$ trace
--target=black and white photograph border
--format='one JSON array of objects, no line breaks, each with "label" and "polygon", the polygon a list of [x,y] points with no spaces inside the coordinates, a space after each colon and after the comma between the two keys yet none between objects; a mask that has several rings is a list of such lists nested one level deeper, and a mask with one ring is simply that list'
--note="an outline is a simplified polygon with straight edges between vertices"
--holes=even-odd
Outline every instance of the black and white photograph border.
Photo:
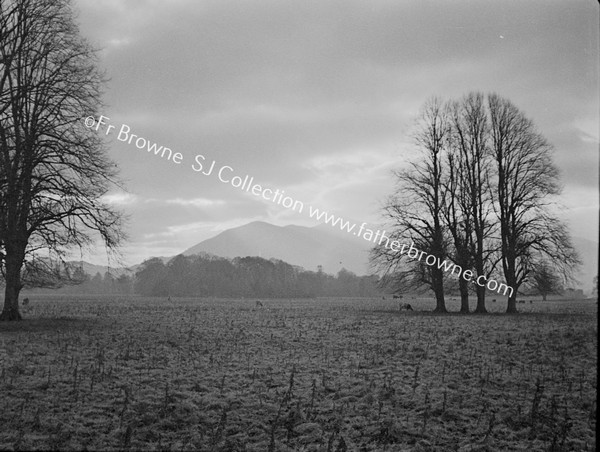
[{"label": "black and white photograph border", "polygon": [[0,0],[0,450],[376,451],[596,451],[599,216],[600,206],[599,4],[589,1],[293,0]]}]

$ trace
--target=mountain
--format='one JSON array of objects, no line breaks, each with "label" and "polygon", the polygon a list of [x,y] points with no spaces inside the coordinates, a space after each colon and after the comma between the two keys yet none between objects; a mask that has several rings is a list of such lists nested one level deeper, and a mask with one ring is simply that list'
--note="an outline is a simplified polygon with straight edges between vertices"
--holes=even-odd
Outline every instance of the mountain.
[{"label": "mountain", "polygon": [[282,227],[263,222],[257,221],[239,227],[227,230],[210,239],[205,240],[184,251],[183,255],[192,255],[204,252],[227,258],[251,256],[259,256],[266,259],[275,258],[315,272],[320,264],[326,273],[336,274],[342,267],[359,275],[368,274],[368,253],[371,243],[341,231],[336,232],[334,228],[326,225],[311,227],[292,225]]}]

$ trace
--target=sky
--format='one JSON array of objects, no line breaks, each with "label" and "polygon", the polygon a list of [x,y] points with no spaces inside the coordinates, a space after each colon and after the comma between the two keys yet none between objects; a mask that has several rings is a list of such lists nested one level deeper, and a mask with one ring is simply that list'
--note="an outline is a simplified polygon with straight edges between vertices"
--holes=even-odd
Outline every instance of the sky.
[{"label": "sky", "polygon": [[[120,168],[127,191],[114,191],[105,199],[128,215],[128,241],[122,249],[125,264],[134,265],[152,256],[172,256],[226,229],[258,220],[280,225],[295,224],[311,226],[319,223],[307,214],[309,205],[355,222],[381,223],[381,205],[394,189],[393,171],[418,155],[410,136],[419,110],[429,98],[457,99],[472,91],[493,92],[509,99],[527,115],[554,147],[554,161],[560,170],[563,185],[559,213],[577,237],[598,241],[599,183],[599,4],[586,0],[541,1],[343,0],[296,1],[162,0],[74,0],[82,35],[98,49],[98,62],[108,78],[101,112],[107,125],[98,130],[105,135],[109,153]],[[233,186],[230,179],[247,175],[263,187],[282,192],[307,206],[300,213]],[[175,161],[147,151],[153,144],[181,154]],[[105,257],[96,254],[85,259],[100,264]],[[207,171],[215,160],[214,172]]]}]

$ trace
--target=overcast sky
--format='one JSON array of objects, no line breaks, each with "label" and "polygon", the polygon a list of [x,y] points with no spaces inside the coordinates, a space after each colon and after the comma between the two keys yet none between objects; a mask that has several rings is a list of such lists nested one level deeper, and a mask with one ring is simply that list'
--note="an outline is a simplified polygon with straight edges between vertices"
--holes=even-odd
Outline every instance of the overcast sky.
[{"label": "overcast sky", "polygon": [[[418,110],[429,97],[457,98],[471,91],[495,92],[510,99],[531,118],[555,147],[555,163],[561,169],[564,192],[560,200],[574,236],[598,240],[599,125],[598,88],[598,3],[589,0],[537,1],[426,1],[368,0],[320,1],[75,0],[82,34],[101,50],[99,62],[109,78],[103,111],[115,128],[107,137],[111,155],[121,168],[129,193],[116,193],[109,199],[130,214],[129,229],[131,240],[124,249],[126,263],[135,264],[151,256],[171,256],[225,229],[259,219],[276,224],[316,225],[304,211],[302,215],[221,182],[215,174],[207,177],[191,169],[197,154],[234,169],[232,175],[251,176],[258,183],[310,205],[359,222],[378,223],[381,201],[394,190],[391,171],[415,155],[409,134]],[[135,135],[183,154],[179,165],[117,140],[117,129],[125,123]]]}]

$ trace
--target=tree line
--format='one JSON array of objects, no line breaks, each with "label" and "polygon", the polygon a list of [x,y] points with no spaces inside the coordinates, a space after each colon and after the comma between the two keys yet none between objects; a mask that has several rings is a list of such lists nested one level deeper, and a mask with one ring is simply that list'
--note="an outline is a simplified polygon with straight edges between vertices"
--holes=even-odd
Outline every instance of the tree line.
[{"label": "tree line", "polygon": [[190,256],[178,255],[165,264],[160,258],[149,259],[142,263],[135,275],[134,289],[135,293],[146,296],[167,296],[232,297],[297,298],[336,296],[364,297],[381,295],[378,285],[379,281],[376,276],[358,276],[348,270],[342,269],[334,276],[321,271],[308,271],[280,260],[274,259],[269,260],[258,257],[238,257],[230,259],[208,255],[194,255]]},{"label": "tree line", "polygon": [[[335,275],[325,273],[320,265],[317,271],[309,271],[276,259],[265,259],[258,257],[237,257],[233,259],[223,258],[208,254],[187,256],[179,255],[167,261],[159,258],[151,258],[143,262],[134,273],[120,271],[91,274],[86,273],[81,266],[69,265],[69,278],[64,277],[55,281],[55,286],[35,284],[27,287],[32,294],[83,294],[106,295],[136,295],[156,297],[210,297],[233,298],[247,297],[278,298],[351,297],[367,297],[382,296],[379,280],[377,276],[359,276],[343,268]],[[5,282],[0,277],[0,285]]]},{"label": "tree line", "polygon": [[36,285],[26,287],[28,293],[35,294],[70,294],[79,295],[83,294],[100,295],[130,295],[134,294],[134,276],[129,274],[117,274],[107,271],[103,273],[97,272],[94,274],[85,273],[82,269],[76,269],[74,277],[68,280],[62,279],[63,284],[52,287]]},{"label": "tree line", "polygon": [[[560,285],[573,280],[573,271],[580,262],[571,242],[567,226],[557,218],[553,206],[561,190],[559,172],[552,160],[552,145],[537,131],[533,122],[509,100],[495,94],[470,93],[459,100],[444,101],[435,97],[425,104],[418,118],[413,137],[417,157],[395,172],[396,187],[394,193],[384,202],[384,213],[392,239],[413,243],[416,247],[442,260],[447,259],[464,269],[472,270],[476,277],[503,279],[513,290],[507,300],[507,313],[516,312],[517,294],[522,286],[537,286],[553,291]],[[474,284],[463,278],[454,279],[440,268],[412,260],[379,244],[371,253],[373,267],[382,275],[383,284],[399,292],[427,287],[435,295],[437,312],[447,312],[445,292],[457,285],[461,298],[461,312],[469,313],[469,294],[475,294],[477,301],[475,312],[486,312],[486,287]]]},{"label": "tree line", "polygon": [[[81,266],[69,265],[69,276],[54,280],[54,285],[36,283],[26,287],[29,294],[72,294],[170,296],[257,297],[299,298],[308,297],[370,297],[392,295],[381,287],[386,284],[375,275],[367,276],[359,276],[345,269],[341,269],[336,275],[326,274],[320,269],[316,272],[311,272],[276,259],[267,260],[256,257],[229,259],[209,255],[188,257],[185,262],[176,266],[155,257],[143,262],[136,272],[108,271],[103,273],[87,274]],[[560,280],[546,265],[542,264],[527,284],[518,293],[524,296],[541,296],[545,302],[548,295],[561,295],[578,292],[572,288],[565,288]],[[231,280],[218,277],[218,266],[230,268],[229,274],[240,270],[231,268],[252,261],[258,264],[257,267],[267,271],[257,272],[262,289],[247,283],[240,283],[234,288]],[[445,294],[453,296],[460,295],[457,280],[448,279],[445,283]],[[405,295],[413,296],[426,294],[428,288],[426,286]],[[181,276],[175,273],[185,267],[186,280],[182,286]],[[597,277],[595,277],[592,295],[597,295]],[[279,282],[277,278],[286,275],[294,275]],[[0,287],[5,284],[4,280],[0,277]],[[214,266],[214,270],[206,271],[209,266]],[[241,280],[238,273],[235,283]],[[279,270],[269,271],[273,266]],[[207,282],[212,274],[213,281]],[[214,290],[205,290],[211,286]],[[204,261],[201,266],[199,261]]]}]

